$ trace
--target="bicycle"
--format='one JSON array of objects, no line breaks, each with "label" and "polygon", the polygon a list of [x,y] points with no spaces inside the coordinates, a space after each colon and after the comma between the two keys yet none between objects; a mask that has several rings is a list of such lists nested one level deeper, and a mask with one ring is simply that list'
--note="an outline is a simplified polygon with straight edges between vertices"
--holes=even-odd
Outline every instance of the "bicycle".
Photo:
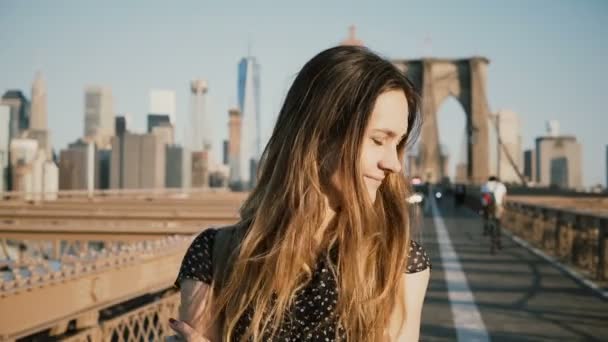
[{"label": "bicycle", "polygon": [[490,241],[490,253],[494,255],[497,249],[500,250],[502,249],[501,233],[500,220],[496,214],[497,211],[495,207],[483,208],[483,229],[484,229],[483,233],[484,237],[489,235]]}]

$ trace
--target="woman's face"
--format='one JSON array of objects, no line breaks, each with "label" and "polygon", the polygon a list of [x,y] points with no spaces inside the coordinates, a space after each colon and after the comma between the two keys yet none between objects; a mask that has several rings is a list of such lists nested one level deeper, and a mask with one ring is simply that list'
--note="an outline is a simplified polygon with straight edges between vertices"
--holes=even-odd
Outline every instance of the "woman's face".
[{"label": "woman's face", "polygon": [[372,202],[376,199],[377,190],[387,175],[391,173],[396,173],[401,171],[402,165],[398,157],[397,145],[404,139],[408,128],[408,105],[405,93],[401,90],[391,90],[381,94],[376,100],[369,122],[364,135],[362,146],[360,162],[365,184]]}]

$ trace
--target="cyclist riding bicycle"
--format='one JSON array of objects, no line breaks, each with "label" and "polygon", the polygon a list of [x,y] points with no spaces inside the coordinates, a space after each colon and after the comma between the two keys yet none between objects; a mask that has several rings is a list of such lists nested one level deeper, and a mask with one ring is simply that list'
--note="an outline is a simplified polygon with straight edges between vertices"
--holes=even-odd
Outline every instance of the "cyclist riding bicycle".
[{"label": "cyclist riding bicycle", "polygon": [[482,214],[484,222],[483,227],[483,236],[491,235],[491,250],[493,253],[496,246],[500,250],[502,247],[500,221],[504,208],[504,201],[507,191],[505,185],[499,181],[497,177],[493,176],[490,176],[487,182],[482,185],[481,190],[481,194]]}]

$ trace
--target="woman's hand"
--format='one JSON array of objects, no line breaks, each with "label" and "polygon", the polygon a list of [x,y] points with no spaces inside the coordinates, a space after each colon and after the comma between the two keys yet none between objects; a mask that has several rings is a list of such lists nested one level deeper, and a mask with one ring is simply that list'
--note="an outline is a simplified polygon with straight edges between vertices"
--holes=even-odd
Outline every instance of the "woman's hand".
[{"label": "woman's hand", "polygon": [[194,342],[211,342],[209,339],[203,336],[197,331],[190,326],[190,325],[183,321],[177,320],[170,318],[169,321],[169,326],[177,333],[180,338],[179,341]]}]

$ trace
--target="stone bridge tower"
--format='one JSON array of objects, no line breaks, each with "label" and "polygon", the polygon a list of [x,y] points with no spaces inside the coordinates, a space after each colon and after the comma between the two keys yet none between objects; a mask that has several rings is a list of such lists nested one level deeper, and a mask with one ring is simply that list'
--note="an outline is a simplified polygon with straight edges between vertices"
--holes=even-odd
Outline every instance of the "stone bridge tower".
[{"label": "stone bridge tower", "polygon": [[474,57],[465,59],[450,59],[428,58],[416,60],[393,60],[394,64],[408,76],[421,94],[421,110],[423,121],[419,146],[417,169],[421,171],[423,179],[433,182],[439,181],[444,177],[440,153],[440,144],[437,117],[437,112],[440,106],[449,96],[453,96],[462,106],[466,116],[467,148],[467,178],[469,183],[479,184],[487,179],[489,170],[489,131],[488,120],[489,109],[486,93],[486,72],[489,60],[483,57]]}]

